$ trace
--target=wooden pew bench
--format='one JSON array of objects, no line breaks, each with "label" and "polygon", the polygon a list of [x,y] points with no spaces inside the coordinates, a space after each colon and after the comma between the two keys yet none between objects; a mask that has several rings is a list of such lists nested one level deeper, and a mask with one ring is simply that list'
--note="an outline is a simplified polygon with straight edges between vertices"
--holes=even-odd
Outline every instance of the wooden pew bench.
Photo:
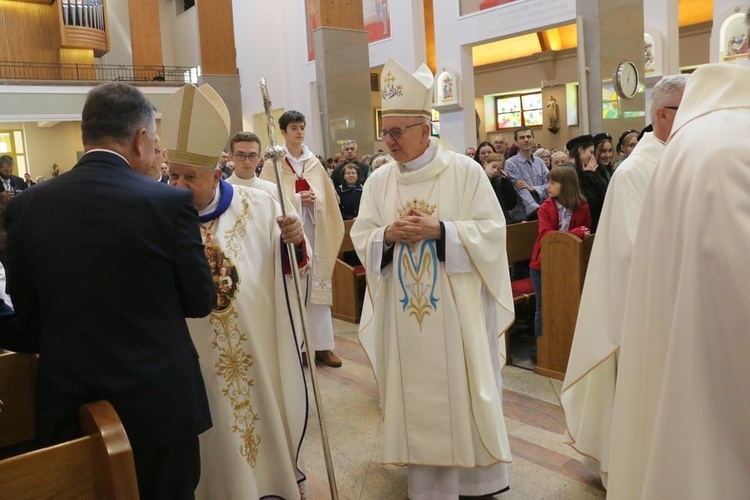
[{"label": "wooden pew bench", "polygon": [[[512,224],[506,226],[506,248],[509,265],[519,262],[530,260],[531,258],[538,231],[538,221],[531,221]],[[530,278],[525,278],[511,281],[514,303],[516,306],[529,302],[534,296],[534,289]]]},{"label": "wooden pew bench", "polygon": [[538,339],[538,359],[535,373],[561,380],[564,379],[571,348],[585,275],[594,237],[590,237],[582,240],[570,233],[554,232],[545,236],[541,243],[542,271],[542,337]]},{"label": "wooden pew bench", "polygon": [[0,355],[0,398],[4,403],[0,416],[0,459],[28,451],[33,448],[33,441],[36,435],[35,418],[36,413],[35,408],[36,376],[37,357],[33,354],[6,353]]},{"label": "wooden pew bench", "polygon": [[139,499],[132,450],[121,421],[112,406],[107,401],[99,401],[82,406],[79,412],[79,421],[83,437],[53,446],[22,454],[0,461],[0,497],[11,499],[53,498],[102,498],[122,500]]},{"label": "wooden pew bench", "polygon": [[353,323],[358,323],[360,319],[366,284],[365,269],[357,259],[353,261],[346,258],[352,256],[355,249],[349,233],[355,220],[344,221],[345,229],[344,237],[340,248],[339,255],[335,264],[332,280],[333,301],[332,308],[332,317]]}]

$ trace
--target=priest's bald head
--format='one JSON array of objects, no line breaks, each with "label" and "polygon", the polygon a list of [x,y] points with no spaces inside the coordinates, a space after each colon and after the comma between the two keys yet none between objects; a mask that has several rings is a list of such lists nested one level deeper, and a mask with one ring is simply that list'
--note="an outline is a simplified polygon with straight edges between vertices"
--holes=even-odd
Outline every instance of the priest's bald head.
[{"label": "priest's bald head", "polygon": [[424,63],[413,75],[393,60],[389,59],[382,70],[382,127],[380,135],[394,159],[400,163],[404,163],[414,160],[423,154],[430,144],[431,126],[430,121],[431,115],[433,75]]}]

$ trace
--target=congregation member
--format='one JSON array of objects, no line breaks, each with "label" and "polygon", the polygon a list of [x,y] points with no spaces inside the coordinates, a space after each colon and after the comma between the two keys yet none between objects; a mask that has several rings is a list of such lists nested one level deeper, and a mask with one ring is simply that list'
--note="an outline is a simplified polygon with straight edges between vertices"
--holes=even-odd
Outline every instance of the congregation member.
[{"label": "congregation member", "polygon": [[344,183],[336,187],[336,189],[339,199],[339,206],[343,220],[350,220],[357,218],[363,187],[358,181],[358,175],[357,166],[353,164],[349,164],[344,167]]},{"label": "congregation member", "polygon": [[486,174],[470,159],[449,149],[438,139],[430,137],[433,75],[424,63],[414,75],[389,58],[382,71],[382,138],[395,160],[377,170],[366,182],[359,213],[350,235],[367,272],[368,291],[360,325],[360,339],[372,361],[380,393],[383,445],[381,460],[386,463],[407,465],[408,496],[413,500],[442,499],[496,494],[509,488],[508,462],[512,461],[502,408],[501,351],[505,354],[502,334],[513,321],[514,313],[505,246],[505,221]]},{"label": "congregation member", "polygon": [[548,175],[549,171],[542,159],[532,155],[532,150],[535,144],[533,131],[527,127],[520,127],[514,131],[514,140],[518,150],[517,154],[507,159],[505,167],[522,203],[526,220],[536,220],[539,206],[547,197]]},{"label": "congregation member", "polygon": [[473,147],[467,147],[464,154],[468,157],[474,159],[476,153],[476,149]]},{"label": "congregation member", "polygon": [[[750,406],[749,368],[750,338],[747,334],[750,302],[746,288],[750,274],[743,258],[750,249],[747,196],[749,184],[747,131],[750,127],[750,96],[747,91],[750,72],[747,60],[742,65],[719,64],[700,67],[690,76],[666,146],[646,192],[635,238],[624,316],[613,414],[608,491],[611,498],[750,498],[750,443],[747,438]],[[721,162],[711,144],[732,145],[721,149]]]},{"label": "congregation member", "polygon": [[371,170],[374,171],[384,165],[393,160],[392,156],[386,153],[379,152],[374,154],[371,163]]},{"label": "congregation member", "polygon": [[621,135],[618,141],[616,151],[618,155],[618,160],[614,162],[613,167],[616,169],[630,154],[636,146],[638,141],[639,131],[635,130],[626,130]]},{"label": "congregation member", "polygon": [[[334,352],[335,344],[331,312],[332,296],[332,274],[344,233],[343,221],[339,208],[335,189],[324,167],[304,143],[306,122],[303,114],[290,109],[279,118],[279,126],[285,141],[283,148],[286,155],[283,162],[282,177],[282,189],[287,198],[294,200],[296,210],[302,220],[306,236],[312,248],[312,268],[307,280],[307,293],[306,306],[312,346],[317,355],[315,361],[331,367],[341,367],[342,361]],[[269,160],[261,175],[261,179],[276,183],[273,166]]]},{"label": "congregation member", "polygon": [[37,438],[42,447],[80,437],[77,414],[81,405],[103,399],[111,403],[122,422],[133,451],[139,491],[141,499],[192,498],[200,475],[198,435],[212,426],[206,391],[185,319],[210,314],[216,291],[201,241],[199,223],[191,194],[150,180],[146,175],[155,156],[156,128],[154,107],[137,88],[115,81],[98,86],[89,92],[82,113],[82,140],[85,152],[73,170],[14,197],[8,207],[8,284],[21,332],[17,345],[2,345],[15,351],[39,353],[36,388]]},{"label": "congregation member", "polygon": [[493,137],[491,142],[496,153],[502,155],[506,161],[508,157],[507,154],[509,147],[507,138],[505,134],[495,134]]},{"label": "congregation member", "polygon": [[161,138],[157,134],[155,145],[155,155],[146,175],[151,179],[157,182],[162,182],[162,167],[164,160],[165,151],[163,147]]},{"label": "congregation member", "polygon": [[32,179],[30,174],[29,173],[25,173],[24,176],[24,182],[28,188],[36,184]]},{"label": "congregation member", "polygon": [[493,153],[488,156],[484,166],[484,170],[488,177],[502,210],[507,224],[519,222],[523,219],[523,215],[515,208],[518,207],[518,196],[512,184],[504,167],[505,161],[502,156],[496,153]]},{"label": "congregation member", "polygon": [[298,347],[300,343],[297,317],[287,308],[286,287],[293,289],[291,281],[285,279],[286,243],[294,244],[299,269],[306,271],[308,259],[301,222],[295,214],[282,218],[280,206],[271,196],[261,190],[230,184],[222,179],[213,154],[229,138],[229,116],[226,106],[217,93],[207,84],[198,88],[188,84],[169,98],[163,107],[162,126],[170,153],[170,184],[190,190],[201,221],[200,228],[216,290],[214,305],[209,317],[189,322],[190,332],[198,352],[207,390],[214,427],[201,436],[201,480],[196,493],[200,499],[299,498],[304,477],[297,462],[297,454],[305,432],[307,410],[306,390]]},{"label": "congregation member", "polygon": [[222,178],[225,179],[229,177],[232,173],[233,169],[230,164],[229,159],[230,161],[229,154],[226,150],[221,150],[218,161],[216,167],[222,171]]},{"label": "congregation member", "polygon": [[558,167],[568,162],[568,156],[565,152],[559,151],[555,151],[557,152],[552,153],[550,157],[550,169]]},{"label": "congregation member", "polygon": [[536,149],[533,153],[534,156],[542,159],[544,163],[548,170],[551,168],[551,154],[549,150],[540,147]]},{"label": "congregation member", "polygon": [[[577,173],[572,167],[562,166],[554,169],[549,173],[548,198],[540,205],[538,220],[539,220],[537,237],[533,247],[531,260],[529,266],[530,277],[533,285],[536,299],[534,322],[534,333],[537,341],[543,335],[542,322],[542,268],[541,241],[547,234],[558,231],[571,233],[582,239],[590,234],[591,217],[586,199],[580,189]],[[531,353],[531,360],[536,363],[536,344]]]},{"label": "congregation member", "polygon": [[2,155],[0,158],[0,192],[0,196],[11,196],[26,189],[28,187],[22,178],[13,174],[14,162],[12,157],[8,155]]},{"label": "congregation member", "polygon": [[603,485],[607,486],[612,418],[618,367],[618,352],[635,234],[647,187],[665,147],[665,143],[670,134],[688,77],[684,75],[663,77],[653,88],[650,107],[653,132],[645,134],[632,153],[618,168],[610,182],[588,265],[570,356],[561,398],[567,421],[567,438],[572,447],[584,456],[584,462],[601,475]]},{"label": "congregation member", "polygon": [[493,145],[489,141],[484,141],[477,146],[476,153],[473,158],[480,166],[484,167],[487,157],[491,154],[496,153]]},{"label": "congregation member", "polygon": [[164,183],[168,183],[169,179],[169,167],[167,162],[162,162],[160,167],[160,171],[161,177],[160,182]]},{"label": "congregation member", "polygon": [[608,185],[614,172],[614,167],[612,161],[614,156],[614,152],[612,138],[608,133],[603,132],[593,136],[594,148],[594,157],[598,165],[597,173],[604,178]]},{"label": "congregation member", "polygon": [[370,168],[368,164],[358,161],[358,146],[354,140],[347,140],[343,142],[341,154],[344,156],[341,163],[335,167],[331,175],[334,187],[337,187],[344,183],[343,173],[344,167],[350,164],[356,165],[358,172],[358,184],[364,184],[370,172]]},{"label": "congregation member", "polygon": [[596,233],[608,185],[606,178],[598,173],[600,167],[597,162],[594,153],[594,144],[593,137],[589,134],[583,134],[572,139],[565,145],[572,160],[579,179],[580,188],[588,203],[590,211],[591,221],[590,229],[592,233]]}]

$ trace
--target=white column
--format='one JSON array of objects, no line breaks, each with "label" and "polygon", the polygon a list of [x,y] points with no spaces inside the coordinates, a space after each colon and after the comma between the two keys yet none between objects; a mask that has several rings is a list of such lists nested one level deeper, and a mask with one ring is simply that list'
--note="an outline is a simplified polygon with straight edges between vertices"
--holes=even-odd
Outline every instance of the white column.
[{"label": "white column", "polygon": [[679,0],[650,0],[643,2],[644,24],[644,31],[660,39],[657,43],[661,42],[662,52],[661,64],[655,71],[666,75],[679,73],[679,35],[678,8]]}]

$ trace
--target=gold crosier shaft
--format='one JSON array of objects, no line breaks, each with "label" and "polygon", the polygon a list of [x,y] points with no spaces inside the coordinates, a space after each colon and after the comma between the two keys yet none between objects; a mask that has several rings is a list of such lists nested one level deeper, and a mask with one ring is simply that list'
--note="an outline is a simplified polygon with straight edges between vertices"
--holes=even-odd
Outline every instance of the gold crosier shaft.
[{"label": "gold crosier shaft", "polygon": [[[289,265],[292,272],[296,297],[296,301],[300,314],[303,335],[313,390],[318,416],[327,473],[332,500],[339,500],[324,415],[324,410],[319,388],[315,363],[315,353],[310,343],[307,319],[299,273],[293,244],[287,244],[287,254],[289,258]],[[264,158],[273,160],[274,171],[282,213],[283,217],[287,215],[286,197],[283,191],[281,175],[282,162],[285,157],[285,149],[275,144],[276,131],[275,122],[272,112],[271,102],[265,79],[261,77],[260,85],[267,122],[267,129],[269,140],[269,146]]]}]

